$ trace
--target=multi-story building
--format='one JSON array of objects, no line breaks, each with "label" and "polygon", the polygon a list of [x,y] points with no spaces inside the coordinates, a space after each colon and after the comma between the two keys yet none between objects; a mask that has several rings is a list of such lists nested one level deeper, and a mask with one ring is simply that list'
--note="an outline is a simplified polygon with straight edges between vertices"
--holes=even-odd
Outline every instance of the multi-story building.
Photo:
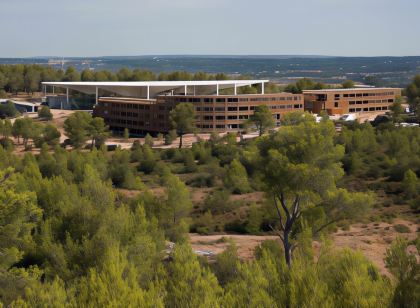
[{"label": "multi-story building", "polygon": [[[282,115],[288,112],[305,110],[318,114],[324,109],[331,115],[368,112],[385,113],[401,93],[401,89],[389,88],[363,88],[341,89],[307,90],[300,94],[283,93],[269,94],[264,94],[264,84],[269,80],[224,80],[222,81],[161,81],[139,82],[43,82],[44,87],[58,87],[66,89],[66,95],[62,97],[66,103],[71,101],[70,91],[76,91],[91,95],[95,103],[92,115],[102,117],[113,131],[122,131],[127,127],[132,134],[139,134],[165,132],[170,130],[169,112],[178,104],[185,102],[192,103],[196,112],[196,125],[199,131],[203,132],[224,131],[238,131],[242,129],[244,123],[253,113],[256,107],[262,105],[268,105],[278,126]],[[238,94],[238,88],[253,85],[260,89],[260,94]]]},{"label": "multi-story building", "polygon": [[[187,102],[193,104],[196,112],[196,125],[199,131],[204,132],[223,131],[238,131],[243,128],[243,124],[253,113],[256,107],[262,105],[268,105],[278,126],[283,114],[292,111],[304,111],[303,95],[287,93],[264,94],[264,81],[242,80],[231,80],[228,81],[151,82],[119,83],[108,82],[104,83],[97,82],[81,83],[43,83],[47,86],[65,87],[65,88],[92,94],[96,94],[96,102],[92,115],[102,117],[113,131],[122,131],[127,127],[132,134],[142,135],[147,132],[166,132],[170,130],[169,112],[179,103]],[[259,85],[261,94],[237,94],[239,87],[248,86],[255,84]],[[100,92],[108,94],[112,92],[121,96],[101,96]],[[230,92],[233,94],[222,94],[221,91]]]},{"label": "multi-story building", "polygon": [[318,114],[324,109],[329,115],[337,115],[352,113],[377,112],[385,113],[394,102],[397,97],[401,96],[401,89],[395,88],[353,88],[349,89],[335,89],[313,90],[303,90],[305,110]]},{"label": "multi-story building", "polygon": [[106,97],[101,97],[94,109],[94,116],[102,116],[113,131],[121,131],[127,128],[134,134],[143,134],[146,132],[166,132],[170,129],[169,122],[169,112],[179,103],[188,102],[194,105],[196,116],[196,126],[200,132],[225,131],[238,131],[243,128],[243,124],[253,113],[256,107],[260,105],[267,105],[272,113],[277,125],[279,125],[282,114],[292,111],[303,111],[303,95],[299,94],[281,93],[276,94],[221,95],[173,95],[159,96],[154,100],[120,98]]}]

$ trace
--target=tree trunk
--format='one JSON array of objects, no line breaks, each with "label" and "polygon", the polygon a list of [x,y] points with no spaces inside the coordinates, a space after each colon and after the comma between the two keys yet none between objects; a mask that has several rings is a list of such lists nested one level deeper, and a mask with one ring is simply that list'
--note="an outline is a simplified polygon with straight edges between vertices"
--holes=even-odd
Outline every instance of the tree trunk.
[{"label": "tree trunk", "polygon": [[289,240],[289,236],[290,230],[285,230],[283,233],[283,243],[285,260],[288,267],[291,268],[291,246]]},{"label": "tree trunk", "polygon": [[[283,244],[285,261],[288,267],[291,268],[292,259],[292,246],[290,242],[290,233],[292,230],[293,225],[300,216],[300,200],[299,196],[295,196],[293,203],[289,209],[286,203],[285,195],[281,192],[278,197],[274,196],[274,205],[275,205],[280,224],[280,232],[279,236]],[[281,211],[277,199],[278,198],[280,205],[284,212],[284,215]]]},{"label": "tree trunk", "polygon": [[183,136],[181,133],[180,136],[179,148],[182,148],[183,140]]}]

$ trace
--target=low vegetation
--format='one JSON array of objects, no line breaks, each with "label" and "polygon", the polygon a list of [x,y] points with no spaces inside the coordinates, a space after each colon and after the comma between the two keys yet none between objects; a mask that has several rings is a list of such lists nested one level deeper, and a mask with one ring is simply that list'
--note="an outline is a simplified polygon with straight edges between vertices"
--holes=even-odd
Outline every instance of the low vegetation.
[{"label": "low vegetation", "polygon": [[[16,120],[13,125],[7,120],[1,120],[1,135],[14,143],[32,140],[41,147],[40,153],[15,156],[11,147],[0,146],[0,250],[3,256],[0,265],[0,300],[6,306],[78,306],[211,307],[290,307],[313,306],[414,307],[419,300],[419,266],[416,258],[420,243],[398,239],[389,247],[385,260],[392,277],[382,276],[376,266],[359,252],[333,249],[327,238],[341,225],[368,220],[372,217],[372,209],[386,208],[385,200],[394,200],[407,205],[419,197],[418,185],[420,132],[418,128],[373,127],[368,124],[344,126],[341,133],[336,133],[333,124],[327,119],[318,124],[310,117],[292,114],[284,119],[285,126],[279,130],[238,144],[234,135],[214,136],[208,141],[199,141],[190,148],[153,149],[149,141],[142,144],[135,142],[130,150],[107,151],[103,143],[108,134],[105,124],[95,121],[88,113],[76,112],[65,122],[66,133],[75,149],[70,152],[59,146],[57,142],[47,142],[51,124],[25,118]],[[256,248],[254,260],[244,261],[239,258],[234,242],[213,263],[196,256],[187,242],[189,230],[206,234],[225,231],[258,234],[277,234],[281,242],[268,241]],[[311,244],[315,238],[322,244],[316,251]],[[77,150],[87,142],[92,145],[89,150]],[[175,242],[174,248],[168,251],[166,240]],[[398,224],[393,227],[399,232],[406,232]],[[36,137],[31,132],[44,131]],[[44,142],[35,142],[40,135]],[[386,198],[378,197],[384,190]],[[138,192],[132,196],[127,191]]]}]

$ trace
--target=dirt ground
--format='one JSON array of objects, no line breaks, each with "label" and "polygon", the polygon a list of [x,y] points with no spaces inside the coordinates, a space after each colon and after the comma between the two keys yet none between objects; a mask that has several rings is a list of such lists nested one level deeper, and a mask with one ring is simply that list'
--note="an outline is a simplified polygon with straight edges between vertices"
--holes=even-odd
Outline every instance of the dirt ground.
[{"label": "dirt ground", "polygon": [[[357,224],[350,226],[349,230],[339,230],[331,236],[335,249],[349,248],[360,251],[377,266],[382,273],[388,275],[389,273],[385,267],[384,260],[387,249],[393,240],[398,236],[411,240],[416,239],[419,225],[411,221],[400,219],[395,219],[392,224],[381,222],[374,222],[366,224]],[[256,247],[266,240],[275,240],[279,241],[279,237],[268,235],[263,236],[247,235],[208,235],[190,234],[190,242],[194,251],[200,254],[206,253],[211,258],[225,250],[229,243],[226,239],[231,239],[237,244],[239,257],[244,260],[249,260],[253,258],[254,251]],[[405,225],[410,229],[410,233],[399,233],[395,231],[394,226],[400,224]],[[314,242],[314,247],[320,246],[318,242]]]},{"label": "dirt ground", "polygon": [[260,245],[263,241],[270,240],[278,240],[278,236],[264,235],[266,236],[246,235],[202,235],[191,233],[190,236],[190,242],[194,251],[197,252],[211,252],[214,256],[222,252],[227,248],[229,244],[229,240],[233,240],[236,244],[238,248],[238,254],[241,259],[248,260],[253,258],[255,248]]}]

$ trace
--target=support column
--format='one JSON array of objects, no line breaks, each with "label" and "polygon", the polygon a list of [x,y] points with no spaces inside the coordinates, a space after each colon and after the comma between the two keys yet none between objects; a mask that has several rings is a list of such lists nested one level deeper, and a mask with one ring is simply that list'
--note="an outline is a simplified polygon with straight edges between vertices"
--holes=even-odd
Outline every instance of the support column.
[{"label": "support column", "polygon": [[96,97],[95,104],[96,106],[98,103],[98,87],[96,87],[95,90]]},{"label": "support column", "polygon": [[237,95],[237,85],[235,82],[234,87],[234,95]]},{"label": "support column", "polygon": [[264,90],[265,84],[263,81],[261,84],[261,94],[265,94],[265,88]]},{"label": "support column", "polygon": [[219,95],[219,84],[216,84],[216,95]]},{"label": "support column", "polygon": [[150,98],[150,88],[151,87],[147,86],[147,100],[151,99]]},{"label": "support column", "polygon": [[195,97],[196,93],[196,87],[194,84],[193,89],[193,94]]},{"label": "support column", "polygon": [[187,85],[184,85],[184,95],[187,95]]},{"label": "support column", "polygon": [[52,93],[55,94],[55,86],[52,86]]},{"label": "support column", "polygon": [[69,102],[69,88],[66,88],[66,101],[68,105]]}]

